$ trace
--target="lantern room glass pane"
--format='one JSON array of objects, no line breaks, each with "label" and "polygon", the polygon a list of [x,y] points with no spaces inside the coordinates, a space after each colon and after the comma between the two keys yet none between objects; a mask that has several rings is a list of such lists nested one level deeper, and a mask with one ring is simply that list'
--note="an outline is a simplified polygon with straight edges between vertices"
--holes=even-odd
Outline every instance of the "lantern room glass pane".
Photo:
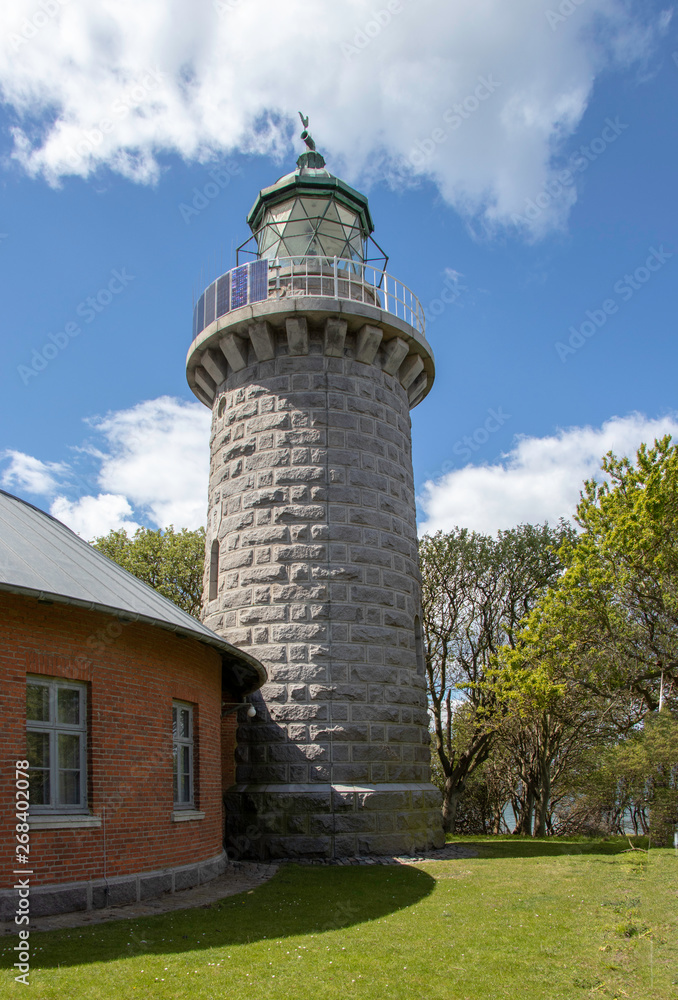
[{"label": "lantern room glass pane", "polygon": [[338,215],[342,221],[352,224],[355,224],[357,218],[356,213],[340,203],[335,203],[337,208]]},{"label": "lantern room glass pane", "polygon": [[307,216],[311,218],[316,218],[324,215],[328,209],[328,201],[332,204],[331,199],[319,198],[307,198],[298,199],[305,209]]},{"label": "lantern room glass pane", "polygon": [[264,219],[264,223],[273,222],[283,222],[287,220],[293,205],[293,200],[288,200],[278,205],[268,208],[265,213]]},{"label": "lantern room glass pane", "polygon": [[295,258],[306,256],[320,256],[362,260],[364,234],[361,229],[359,215],[337,202],[331,192],[324,196],[320,193],[316,196],[309,195],[293,198],[265,210],[262,226],[257,234],[258,251],[260,256],[268,259],[287,256]]},{"label": "lantern room glass pane", "polygon": [[339,240],[344,244],[347,240],[347,235],[343,226],[339,223],[326,220],[324,219],[318,228],[318,233],[325,239],[332,238],[330,239]]},{"label": "lantern room glass pane", "polygon": [[296,199],[291,210],[287,221],[289,222],[303,220],[308,220],[309,215],[305,208],[302,199]]}]

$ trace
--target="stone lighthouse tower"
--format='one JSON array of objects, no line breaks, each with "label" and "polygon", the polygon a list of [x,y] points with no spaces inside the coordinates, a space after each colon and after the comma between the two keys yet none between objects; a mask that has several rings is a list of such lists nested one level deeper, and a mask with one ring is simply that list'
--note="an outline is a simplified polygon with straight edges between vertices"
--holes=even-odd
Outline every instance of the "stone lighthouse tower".
[{"label": "stone lighthouse tower", "polygon": [[203,621],[227,640],[252,652],[266,667],[270,681],[252,699],[258,713],[253,720],[241,708],[236,785],[226,794],[227,845],[249,857],[329,857],[412,852],[443,844],[439,793],[430,783],[428,721],[420,622],[420,598],[409,412],[430,390],[434,376],[433,354],[424,336],[424,313],[414,294],[381,264],[368,263],[373,225],[366,198],[327,170],[302,117],[306,147],[295,170],[260,192],[247,220],[253,234],[238,252],[251,257],[209,285],[194,308],[193,340],[187,358],[187,379],[195,395],[212,410],[211,456]]}]

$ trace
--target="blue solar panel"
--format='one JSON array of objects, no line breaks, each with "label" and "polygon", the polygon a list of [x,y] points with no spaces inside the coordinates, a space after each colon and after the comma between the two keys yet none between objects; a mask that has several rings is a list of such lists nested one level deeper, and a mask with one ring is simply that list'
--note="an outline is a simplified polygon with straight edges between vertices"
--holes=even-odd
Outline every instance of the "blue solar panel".
[{"label": "blue solar panel", "polygon": [[204,301],[205,297],[203,293],[198,302],[197,307],[197,335],[204,329]]},{"label": "blue solar panel", "polygon": [[247,304],[247,274],[248,268],[246,264],[232,271],[231,308],[235,309]]},{"label": "blue solar panel", "polygon": [[216,284],[214,283],[209,286],[205,292],[205,309],[204,322],[205,328],[215,320],[215,300]]},{"label": "blue solar panel", "polygon": [[216,308],[216,314],[217,318],[225,314],[229,311],[230,286],[230,272],[217,279],[217,285]]},{"label": "blue solar panel", "polygon": [[249,266],[250,293],[249,298],[250,302],[260,301],[268,298],[268,259],[252,261]]}]

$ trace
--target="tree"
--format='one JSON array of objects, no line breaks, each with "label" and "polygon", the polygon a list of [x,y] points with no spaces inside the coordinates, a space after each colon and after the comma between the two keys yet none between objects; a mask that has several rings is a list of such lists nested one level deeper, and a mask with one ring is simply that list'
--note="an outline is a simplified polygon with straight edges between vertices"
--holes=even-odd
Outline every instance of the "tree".
[{"label": "tree", "polygon": [[569,662],[579,683],[594,696],[606,697],[626,690],[646,712],[658,709],[661,685],[678,683],[678,449],[667,435],[651,448],[641,445],[634,464],[627,458],[619,459],[609,452],[601,465],[608,478],[607,482],[586,481],[575,519],[582,530],[576,539],[566,539],[560,554],[566,569],[557,586],[546,593],[529,619],[522,638],[540,656],[548,651]]},{"label": "tree", "polygon": [[630,820],[636,835],[650,834],[652,843],[658,846],[671,844],[673,830],[678,821],[678,718],[666,704],[662,711],[647,714],[644,723],[594,755],[574,778],[561,826],[562,832],[578,832],[582,829],[623,834]]},{"label": "tree", "polygon": [[[613,742],[620,763],[636,745],[624,736],[651,724],[644,717],[658,710],[662,688],[670,692],[678,673],[678,451],[668,436],[649,448],[642,444],[634,462],[608,454],[602,464],[606,482],[586,481],[576,514],[580,534],[566,538],[559,553],[565,570],[556,584],[545,592],[525,620],[515,651],[504,658],[514,671],[512,692],[518,707],[520,739],[529,737],[518,753],[523,767],[523,786],[538,805],[536,833],[543,833],[548,817],[552,783],[565,756],[585,775],[581,751],[590,746]],[[617,826],[631,802],[642,825],[638,785],[629,779],[599,803],[601,816],[613,817]],[[576,811],[572,799],[565,799],[571,818]],[[530,828],[529,807],[525,813],[525,827]],[[599,770],[596,780],[604,784],[604,773]],[[640,771],[626,770],[640,781]],[[506,685],[510,669],[501,678]]]},{"label": "tree", "polygon": [[112,531],[107,535],[96,538],[92,543],[95,548],[195,617],[199,617],[201,608],[205,543],[205,532],[202,527],[193,531],[184,528],[178,532],[171,525],[163,531],[139,528],[131,539],[124,530]]},{"label": "tree", "polygon": [[443,775],[443,825],[446,830],[454,829],[458,802],[470,775],[487,759],[500,718],[493,685],[485,683],[499,651],[504,645],[515,646],[521,621],[562,570],[556,551],[571,531],[563,522],[557,528],[527,525],[498,533],[496,538],[463,529],[423,537],[419,546],[422,569],[422,624],[428,692],[433,715],[435,749]]},{"label": "tree", "polygon": [[503,649],[499,657],[499,667],[492,678],[497,702],[505,706],[504,723],[497,731],[497,742],[510,762],[517,780],[513,785],[512,804],[517,823],[515,832],[537,837],[546,836],[551,830],[553,807],[564,793],[562,789],[573,771],[580,770],[590,748],[606,745],[626,722],[624,698],[607,699],[593,698],[572,676],[567,664],[548,654],[537,660],[528,646]]}]

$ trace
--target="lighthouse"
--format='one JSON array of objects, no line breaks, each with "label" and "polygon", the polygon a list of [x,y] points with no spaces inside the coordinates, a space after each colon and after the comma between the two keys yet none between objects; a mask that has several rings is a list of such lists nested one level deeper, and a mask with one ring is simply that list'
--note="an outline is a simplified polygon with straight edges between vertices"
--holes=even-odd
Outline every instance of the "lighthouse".
[{"label": "lighthouse", "polygon": [[327,858],[411,853],[443,845],[439,792],[430,782],[430,741],[420,615],[420,589],[409,413],[432,390],[434,357],[425,335],[425,315],[414,293],[388,270],[388,259],[376,243],[368,199],[329,171],[302,118],[305,148],[295,170],[260,191],[247,219],[252,235],[238,248],[238,265],[209,284],[195,305],[186,376],[193,393],[212,410],[203,621],[222,638],[254,655],[267,668],[268,682],[250,699],[257,715],[239,709],[236,784],[225,792],[226,847],[230,854],[256,858]]}]

